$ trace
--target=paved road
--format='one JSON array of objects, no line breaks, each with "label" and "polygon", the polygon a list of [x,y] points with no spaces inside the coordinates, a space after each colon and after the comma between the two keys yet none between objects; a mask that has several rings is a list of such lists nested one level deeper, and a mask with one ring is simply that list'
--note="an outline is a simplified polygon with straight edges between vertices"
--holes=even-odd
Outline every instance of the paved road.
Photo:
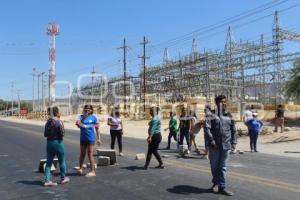
[{"label": "paved road", "polygon": [[[42,174],[36,172],[39,160],[45,157],[45,140],[42,135],[43,127],[0,121],[0,200],[15,199],[83,199],[127,200],[160,199],[164,200],[173,199],[236,199],[241,200],[245,199],[266,200],[299,199],[300,193],[300,159],[273,156],[260,153],[256,154],[247,153],[243,155],[232,155],[229,162],[228,188],[236,194],[232,197],[227,197],[211,193],[207,190],[210,186],[210,172],[207,160],[201,159],[195,155],[188,159],[178,158],[173,151],[162,151],[161,153],[171,156],[165,159],[166,168],[162,170],[151,168],[146,171],[141,168],[145,161],[134,161],[134,154],[146,151],[146,142],[142,140],[124,138],[124,149],[125,157],[118,157],[118,166],[97,168],[97,178],[87,178],[79,176],[71,169],[78,165],[79,135],[78,131],[67,131],[65,140],[67,164],[71,183],[52,188],[46,188],[41,186]],[[105,135],[103,147],[108,147],[109,138]],[[151,165],[156,166],[154,158]],[[60,180],[57,175],[53,180]]]}]

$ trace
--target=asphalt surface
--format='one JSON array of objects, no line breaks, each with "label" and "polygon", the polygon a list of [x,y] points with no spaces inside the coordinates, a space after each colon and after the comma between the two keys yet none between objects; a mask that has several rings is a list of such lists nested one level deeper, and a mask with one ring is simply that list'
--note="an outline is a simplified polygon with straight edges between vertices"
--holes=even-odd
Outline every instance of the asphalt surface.
[{"label": "asphalt surface", "polygon": [[[71,179],[70,183],[50,188],[42,187],[43,174],[37,172],[39,160],[46,157],[46,141],[43,137],[43,127],[0,121],[0,200],[17,199],[53,199],[57,200],[74,199],[137,200],[150,199],[161,200],[176,199],[184,200],[201,199],[236,199],[240,200],[247,199],[264,200],[268,199],[277,200],[287,199],[292,200],[300,199],[300,159],[276,156],[259,153],[248,153],[231,155],[228,165],[228,189],[235,193],[233,197],[229,197],[209,192],[208,188],[211,186],[211,177],[208,160],[201,159],[196,154],[187,159],[177,157],[175,151],[161,151],[161,155],[169,155],[164,160],[166,169],[155,169],[156,161],[153,156],[150,169],[143,171],[144,160],[134,160],[135,153],[145,153],[147,149],[146,140],[124,138],[123,142],[125,157],[117,157],[118,165],[106,167],[98,167],[96,177],[90,179],[79,175],[71,168],[78,166],[79,146],[79,131],[66,131],[65,142],[66,159],[68,168],[68,175]],[[108,136],[102,135],[103,143],[100,148],[108,148],[110,140]],[[53,178],[54,182],[59,180],[58,172]],[[165,147],[164,142],[160,147]],[[145,133],[140,133],[146,135],[146,126]]]}]

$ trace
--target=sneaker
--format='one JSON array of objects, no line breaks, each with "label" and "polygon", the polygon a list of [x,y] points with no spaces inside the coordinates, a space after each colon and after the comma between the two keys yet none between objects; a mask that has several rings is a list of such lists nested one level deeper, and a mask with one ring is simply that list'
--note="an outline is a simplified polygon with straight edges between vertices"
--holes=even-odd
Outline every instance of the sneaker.
[{"label": "sneaker", "polygon": [[148,170],[148,166],[146,165],[145,164],[143,168],[145,169],[143,170]]},{"label": "sneaker", "polygon": [[164,165],[162,164],[159,165],[154,168],[159,169],[164,169]]},{"label": "sneaker", "polygon": [[123,157],[121,156],[123,156],[125,155],[121,152],[120,151],[119,156]]},{"label": "sneaker", "polygon": [[218,192],[220,194],[228,196],[233,196],[233,193],[227,190],[223,189],[219,189]]},{"label": "sneaker", "polygon": [[70,178],[68,177],[64,177],[61,181],[60,183],[63,184],[70,182]]},{"label": "sneaker", "polygon": [[217,187],[218,185],[217,184],[213,184],[210,189],[211,192],[216,193],[217,191]]},{"label": "sneaker", "polygon": [[197,148],[192,152],[197,152],[197,153],[201,151]]},{"label": "sneaker", "polygon": [[94,172],[89,172],[84,176],[87,177],[95,177],[96,175],[96,173]]},{"label": "sneaker", "polygon": [[254,150],[254,152],[258,152],[260,151]]},{"label": "sneaker", "polygon": [[50,181],[46,181],[44,184],[45,187],[48,187],[57,186],[57,183]]}]

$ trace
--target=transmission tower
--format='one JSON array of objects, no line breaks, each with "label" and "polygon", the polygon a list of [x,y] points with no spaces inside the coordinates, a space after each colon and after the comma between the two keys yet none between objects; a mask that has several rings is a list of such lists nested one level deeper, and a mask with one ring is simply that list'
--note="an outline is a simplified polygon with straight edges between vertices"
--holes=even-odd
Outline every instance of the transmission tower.
[{"label": "transmission tower", "polygon": [[49,22],[47,28],[47,34],[49,37],[49,106],[52,106],[55,101],[55,83],[56,77],[55,73],[56,69],[55,70],[56,64],[56,37],[59,33],[59,25],[54,22]]}]

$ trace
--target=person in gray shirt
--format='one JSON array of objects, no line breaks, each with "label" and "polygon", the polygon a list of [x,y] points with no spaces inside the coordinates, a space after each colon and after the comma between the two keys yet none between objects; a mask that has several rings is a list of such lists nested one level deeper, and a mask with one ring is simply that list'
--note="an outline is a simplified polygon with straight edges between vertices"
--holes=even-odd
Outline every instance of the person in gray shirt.
[{"label": "person in gray shirt", "polygon": [[205,143],[208,147],[210,164],[211,168],[212,177],[213,177],[212,181],[213,185],[211,189],[214,193],[216,190],[216,186],[218,186],[218,193],[229,196],[233,196],[233,193],[225,189],[226,187],[226,180],[225,180],[227,168],[227,163],[229,156],[229,152],[230,150],[234,151],[237,143],[236,129],[234,121],[231,114],[227,110],[227,97],[224,95],[220,95],[215,98],[215,102],[217,106],[217,110],[211,112],[209,116],[207,116],[204,125]]}]

